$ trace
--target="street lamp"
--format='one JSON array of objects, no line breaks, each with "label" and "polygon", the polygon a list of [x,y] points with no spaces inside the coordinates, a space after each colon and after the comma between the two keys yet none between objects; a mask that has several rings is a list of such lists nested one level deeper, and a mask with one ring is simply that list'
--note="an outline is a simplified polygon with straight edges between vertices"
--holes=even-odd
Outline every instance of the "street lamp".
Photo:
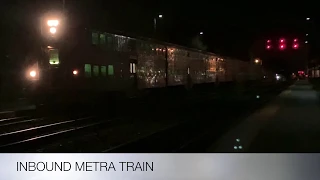
[{"label": "street lamp", "polygon": [[49,20],[48,19],[47,24],[49,27],[49,32],[52,34],[56,34],[57,30],[57,26],[59,25],[59,20]]},{"label": "street lamp", "polygon": [[311,19],[310,18],[306,18],[307,21]]},{"label": "street lamp", "polygon": [[51,27],[50,30],[49,30],[51,34],[55,34],[56,32],[57,31],[55,27]]},{"label": "street lamp", "polygon": [[203,32],[200,32],[200,35],[203,35]]},{"label": "street lamp", "polygon": [[58,26],[59,22],[58,20],[49,20],[48,19],[47,24],[49,27],[54,27]]},{"label": "street lamp", "polygon": [[[157,25],[157,17],[155,17],[154,20],[154,31],[156,31]],[[159,19],[162,19],[163,17],[162,13],[161,15],[160,13],[158,16]]]}]

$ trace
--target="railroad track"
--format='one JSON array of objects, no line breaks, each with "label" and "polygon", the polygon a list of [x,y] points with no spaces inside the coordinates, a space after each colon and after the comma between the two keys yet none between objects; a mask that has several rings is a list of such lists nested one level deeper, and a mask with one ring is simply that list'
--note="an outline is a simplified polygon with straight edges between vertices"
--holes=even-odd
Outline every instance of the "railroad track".
[{"label": "railroad track", "polygon": [[99,113],[95,116],[90,115],[90,113],[86,112],[71,114],[66,117],[58,115],[59,116],[37,117],[33,115],[13,117],[0,119],[0,152],[22,152],[25,150],[31,149],[56,140],[60,138],[64,138],[81,131],[89,129],[100,125],[104,125],[112,122],[111,118],[102,117]]},{"label": "railroad track", "polygon": [[[66,138],[74,138],[95,132],[98,129],[104,129],[102,128],[113,126],[115,122],[122,123],[126,121],[120,118],[116,119],[104,119],[100,117],[91,116],[75,118],[67,120],[50,121],[50,119],[43,118],[30,118],[23,116],[19,117],[9,118],[0,120],[0,134],[2,129],[13,129],[18,126],[25,127],[18,130],[6,132],[5,130],[0,136],[0,152],[23,152],[38,149],[47,144],[50,144],[54,142],[58,142]],[[191,141],[201,133],[204,126],[198,127],[198,130],[194,130],[194,127],[191,122],[183,122],[161,130],[129,143],[125,143],[111,150],[107,150],[108,152],[141,152],[141,149],[145,149],[145,152],[157,152],[156,149],[160,152],[169,152],[169,149],[164,150],[164,148],[158,147],[155,149],[149,149],[153,146],[148,146],[148,144],[157,144],[161,145],[165,144],[158,141],[167,141],[165,137],[174,137],[175,132],[190,132],[185,134],[181,134],[178,142],[173,145],[176,147],[169,147],[172,149],[178,149],[183,147]],[[267,86],[261,86],[260,89],[265,90]],[[27,127],[30,123],[33,127]],[[256,93],[251,92],[251,96]],[[134,147],[139,147],[136,151]],[[150,148],[141,148],[147,146]],[[261,95],[262,91],[258,90]],[[184,100],[188,102],[188,99]],[[136,145],[140,143],[140,146]]]}]

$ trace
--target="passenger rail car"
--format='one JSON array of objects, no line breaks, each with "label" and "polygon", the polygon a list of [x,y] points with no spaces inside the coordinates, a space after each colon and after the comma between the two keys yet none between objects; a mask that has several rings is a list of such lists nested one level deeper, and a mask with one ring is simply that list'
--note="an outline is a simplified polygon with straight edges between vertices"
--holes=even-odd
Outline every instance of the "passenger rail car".
[{"label": "passenger rail car", "polygon": [[[108,92],[122,92],[131,94],[143,89],[156,88],[160,88],[172,86],[184,86],[191,88],[192,84],[213,83],[217,82],[238,81],[257,80],[262,79],[265,74],[261,66],[251,62],[247,62],[227,57],[223,57],[213,53],[205,52],[180,46],[142,38],[136,38],[104,32],[94,31],[87,29],[75,30],[70,28],[61,36],[54,41],[46,41],[42,45],[40,52],[35,53],[37,58],[33,58],[32,65],[27,71],[28,80],[30,81],[29,90],[34,97],[47,97],[67,99],[72,97],[79,100],[82,96],[81,93],[94,94]],[[53,36],[56,32],[52,31]]]}]

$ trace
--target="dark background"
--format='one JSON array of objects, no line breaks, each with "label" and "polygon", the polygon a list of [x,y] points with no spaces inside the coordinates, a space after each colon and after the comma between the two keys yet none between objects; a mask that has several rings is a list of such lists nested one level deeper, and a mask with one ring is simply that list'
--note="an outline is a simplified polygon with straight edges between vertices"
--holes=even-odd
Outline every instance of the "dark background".
[{"label": "dark background", "polygon": [[[208,51],[245,60],[249,60],[258,56],[267,59],[272,57],[273,59],[282,58],[286,59],[286,63],[282,62],[272,61],[274,66],[281,64],[300,64],[296,61],[303,61],[318,57],[319,39],[317,19],[317,11],[313,11],[311,7],[316,7],[316,4],[313,5],[306,2],[283,2],[279,1],[273,2],[250,1],[246,2],[228,1],[176,1],[172,0],[152,1],[142,1],[119,0],[115,1],[103,0],[65,0],[65,6],[71,20],[78,21],[91,28],[100,29],[112,29],[127,32],[141,36],[146,36],[177,44],[197,48],[201,48],[196,44],[192,43],[194,39],[198,39],[206,46]],[[34,27],[38,26],[38,19],[41,15],[49,10],[54,10],[62,7],[62,0],[26,0],[22,1],[14,0],[9,1],[5,0],[1,2],[1,36],[2,42],[1,47],[2,55],[5,55],[9,44],[16,42],[12,39],[22,39],[34,31]],[[301,45],[301,51],[305,52],[304,40],[308,40],[308,54],[301,53],[298,60],[292,59],[290,55],[294,55],[289,50],[279,56],[274,52],[272,56],[265,52],[265,39],[273,39],[277,40],[280,37],[290,38],[298,37]],[[153,24],[153,18],[160,14],[164,15],[162,19],[158,21],[156,34],[154,33]],[[306,21],[306,17],[310,17],[311,21]],[[199,32],[205,33],[200,37]],[[308,33],[308,38],[304,35]]]}]

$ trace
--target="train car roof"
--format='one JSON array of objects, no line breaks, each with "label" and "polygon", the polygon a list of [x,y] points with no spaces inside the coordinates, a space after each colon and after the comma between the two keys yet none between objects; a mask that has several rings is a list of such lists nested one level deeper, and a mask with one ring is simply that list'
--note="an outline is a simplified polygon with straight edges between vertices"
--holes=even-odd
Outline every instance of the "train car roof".
[{"label": "train car roof", "polygon": [[235,59],[237,58],[233,58],[226,56],[225,56],[210,52],[197,49],[171,43],[165,42],[150,38],[146,37],[139,36],[132,33],[122,32],[124,31],[110,30],[111,29],[104,31],[106,30],[97,30],[89,29],[87,28],[88,31],[95,32],[103,32],[112,34],[116,35],[123,36],[139,40],[147,41],[159,44],[168,46],[172,46],[186,50],[190,51],[197,52],[208,55],[214,56],[218,56],[224,58],[228,58]]}]

